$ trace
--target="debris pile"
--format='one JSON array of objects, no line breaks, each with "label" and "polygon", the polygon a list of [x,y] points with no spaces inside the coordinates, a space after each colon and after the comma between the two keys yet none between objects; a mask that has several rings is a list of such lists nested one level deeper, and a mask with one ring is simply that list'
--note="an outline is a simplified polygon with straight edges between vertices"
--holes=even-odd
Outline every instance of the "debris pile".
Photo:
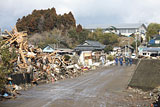
[{"label": "debris pile", "polygon": [[11,48],[16,48],[16,52],[18,56],[18,57],[11,62],[14,63],[14,69],[13,73],[32,73],[33,75],[33,79],[32,83],[38,84],[37,83],[37,81],[40,80],[45,80],[54,82],[55,81],[62,79],[68,78],[72,78],[82,74],[83,72],[81,71],[83,71],[74,61],[71,55],[58,55],[57,52],[59,51],[55,51],[51,54],[45,53],[44,54],[40,48],[36,48],[32,45],[29,45],[27,39],[27,33],[25,32],[18,32],[16,28],[16,27],[10,32],[6,31],[8,34],[8,36],[3,37],[4,46],[3,44],[2,47],[8,46]]},{"label": "debris pile", "polygon": [[141,89],[134,88],[130,87],[128,87],[127,92],[131,93],[129,95],[130,98],[134,99],[137,98],[135,99],[139,98],[145,101],[146,101],[150,102],[151,106],[152,107],[159,107],[160,105],[160,87],[156,87],[155,89],[148,91],[144,91]]}]

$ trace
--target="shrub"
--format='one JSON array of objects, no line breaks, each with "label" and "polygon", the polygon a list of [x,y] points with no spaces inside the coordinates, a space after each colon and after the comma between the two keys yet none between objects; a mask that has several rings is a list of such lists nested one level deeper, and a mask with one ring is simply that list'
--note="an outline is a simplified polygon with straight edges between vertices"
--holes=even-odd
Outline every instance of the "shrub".
[{"label": "shrub", "polygon": [[113,61],[114,60],[114,56],[110,55],[106,58],[110,61]]},{"label": "shrub", "polygon": [[[11,63],[11,60],[15,59],[16,57],[17,59],[17,55],[14,48],[13,47],[10,51],[9,47],[2,47],[4,48],[0,47],[0,92],[2,90],[5,85],[6,81],[6,78],[8,74],[12,72],[13,68],[13,63]],[[0,45],[1,47],[3,43],[0,43]]]}]

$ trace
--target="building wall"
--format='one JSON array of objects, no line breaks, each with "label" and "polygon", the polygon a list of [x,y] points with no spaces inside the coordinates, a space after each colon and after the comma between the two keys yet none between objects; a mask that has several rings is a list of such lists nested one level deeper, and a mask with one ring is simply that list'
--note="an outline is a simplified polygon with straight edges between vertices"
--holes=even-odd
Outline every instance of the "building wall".
[{"label": "building wall", "polygon": [[155,40],[155,44],[160,44],[160,40]]},{"label": "building wall", "polygon": [[144,42],[145,40],[146,42],[146,34],[147,30],[143,27],[145,26],[141,26],[139,29],[139,34],[141,38],[142,36]]},{"label": "building wall", "polygon": [[82,51],[80,55],[79,60],[80,64],[85,65],[83,66],[88,66],[92,65],[92,51]]}]

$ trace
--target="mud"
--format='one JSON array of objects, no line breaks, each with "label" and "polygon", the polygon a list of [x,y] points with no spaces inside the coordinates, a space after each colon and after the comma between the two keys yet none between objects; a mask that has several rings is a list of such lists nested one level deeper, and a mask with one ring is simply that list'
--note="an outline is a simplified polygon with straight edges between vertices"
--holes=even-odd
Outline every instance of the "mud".
[{"label": "mud", "polygon": [[82,76],[72,79],[68,79],[56,82],[57,83],[51,84],[47,84],[35,87],[27,91],[23,91],[21,96],[15,99],[6,101],[4,102],[0,102],[1,107],[144,107],[149,106],[151,101],[149,100],[143,100],[140,95],[130,92],[127,91],[126,88],[134,72],[135,67],[134,65],[132,66],[124,67],[118,66],[114,66],[110,67],[102,68],[98,70],[91,71]]}]

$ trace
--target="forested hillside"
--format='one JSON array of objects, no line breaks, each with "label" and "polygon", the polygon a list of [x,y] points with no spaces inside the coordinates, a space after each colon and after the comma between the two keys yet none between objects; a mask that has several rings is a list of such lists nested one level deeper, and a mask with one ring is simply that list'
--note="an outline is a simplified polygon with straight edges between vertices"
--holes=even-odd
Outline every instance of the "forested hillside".
[{"label": "forested hillside", "polygon": [[74,28],[76,27],[76,23],[73,15],[70,11],[67,15],[66,13],[63,15],[57,15],[55,8],[50,8],[52,9],[42,10],[35,10],[30,14],[26,16],[23,16],[20,20],[20,18],[18,19],[16,24],[18,31],[27,31],[28,34],[39,33],[43,32],[44,31],[49,31],[56,28],[59,29],[61,29],[63,31],[69,30],[70,28]]}]

